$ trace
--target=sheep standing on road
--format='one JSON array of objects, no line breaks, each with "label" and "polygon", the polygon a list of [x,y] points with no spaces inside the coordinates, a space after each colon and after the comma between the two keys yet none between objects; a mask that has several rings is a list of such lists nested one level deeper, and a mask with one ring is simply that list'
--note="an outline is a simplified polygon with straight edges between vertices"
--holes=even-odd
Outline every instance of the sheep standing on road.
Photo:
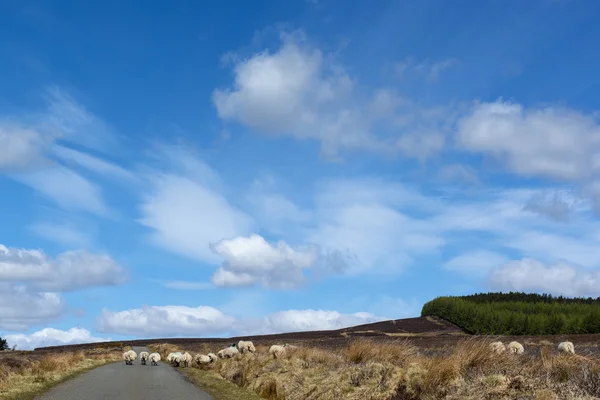
[{"label": "sheep standing on road", "polygon": [[255,347],[252,342],[253,341],[246,341],[240,340],[237,345],[237,349],[238,349],[240,353],[248,352],[253,353],[256,351]]},{"label": "sheep standing on road", "polygon": [[149,356],[149,353],[145,351],[142,351],[139,356],[142,365],[146,365],[146,362]]},{"label": "sheep standing on road", "polygon": [[508,351],[513,354],[523,354],[524,352],[524,347],[520,343],[516,341],[513,341],[508,344]]},{"label": "sheep standing on road", "polygon": [[179,366],[181,355],[182,357],[182,353],[180,352],[171,352],[167,357],[167,361],[172,364],[171,365],[175,366]]},{"label": "sheep standing on road", "polygon": [[157,366],[159,360],[160,362],[161,358],[160,354],[155,352],[156,353],[151,353],[149,356],[149,360],[151,361],[151,365],[153,366]]},{"label": "sheep standing on road", "polygon": [[501,354],[505,352],[506,351],[506,347],[505,346],[502,342],[498,341],[496,341],[489,344],[491,351],[497,354]]},{"label": "sheep standing on road", "polygon": [[237,348],[235,343],[234,342],[231,346],[220,350],[217,354],[219,358],[231,358],[238,354],[239,354],[239,350]]},{"label": "sheep standing on road", "polygon": [[573,343],[569,341],[567,341],[559,343],[558,348],[559,351],[564,353],[571,354],[575,354],[574,344]]},{"label": "sheep standing on road", "polygon": [[123,358],[125,361],[127,366],[128,365],[132,365],[134,360],[137,358],[137,354],[135,351],[131,350],[128,351],[123,353]]}]

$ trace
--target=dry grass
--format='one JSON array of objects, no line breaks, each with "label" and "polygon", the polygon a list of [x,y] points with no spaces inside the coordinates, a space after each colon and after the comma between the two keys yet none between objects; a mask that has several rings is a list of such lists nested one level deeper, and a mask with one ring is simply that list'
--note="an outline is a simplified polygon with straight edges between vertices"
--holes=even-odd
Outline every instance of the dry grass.
[{"label": "dry grass", "polygon": [[[406,339],[386,342],[376,342],[364,339],[353,341],[342,351],[333,351],[310,347],[302,347],[286,350],[282,357],[274,360],[268,353],[268,346],[258,346],[255,354],[239,355],[231,359],[219,360],[209,365],[186,370],[186,374],[199,377],[196,382],[205,389],[212,384],[222,384],[224,379],[269,400],[309,400],[314,399],[423,400],[446,399],[458,400],[503,399],[552,400],[556,399],[583,400],[600,398],[600,357],[558,354],[554,344],[540,341],[535,349],[527,346],[524,355],[504,354],[493,354],[488,347],[491,339],[469,338],[461,341],[441,355],[430,355],[414,346]],[[192,351],[171,345],[158,345],[166,353],[173,351],[188,351],[193,354],[219,350],[205,345]],[[212,393],[216,399],[228,399],[233,397],[220,397],[217,390]],[[245,399],[239,393],[236,398]]]},{"label": "dry grass", "polygon": [[22,400],[31,399],[55,385],[78,374],[107,363],[119,360],[121,356],[121,349],[97,348],[85,352],[81,351],[56,353],[21,352],[0,357],[0,399],[7,400]]}]

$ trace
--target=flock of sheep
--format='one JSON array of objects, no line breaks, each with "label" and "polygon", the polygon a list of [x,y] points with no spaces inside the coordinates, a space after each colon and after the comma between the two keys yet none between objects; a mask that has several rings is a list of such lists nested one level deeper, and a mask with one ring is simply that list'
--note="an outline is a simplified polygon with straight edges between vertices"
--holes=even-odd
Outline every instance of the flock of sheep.
[{"label": "flock of sheep", "polygon": [[[207,354],[198,354],[193,357],[187,352],[183,353],[179,352],[172,352],[167,357],[167,361],[172,365],[178,367],[188,367],[194,363],[198,365],[208,364],[213,362],[219,358],[231,358],[240,353],[253,353],[257,350],[251,341],[246,341],[240,340],[237,344],[233,343],[228,347],[221,349],[215,354],[211,352]],[[140,355],[141,364],[145,366],[148,359],[151,361],[151,365],[156,366],[161,359],[160,354],[156,352],[150,354],[144,350]],[[283,345],[273,345],[269,348],[269,352],[274,358],[278,358],[284,353],[286,349],[296,348],[297,346],[285,344]],[[130,350],[123,353],[123,358],[127,365],[132,365],[134,360],[137,358],[137,352]]]},{"label": "flock of sheep", "polygon": [[[194,363],[198,365],[210,364],[220,358],[231,358],[240,353],[254,353],[256,350],[254,344],[250,341],[246,341],[240,340],[237,344],[233,343],[228,347],[221,349],[215,354],[211,352],[207,354],[198,354],[193,357],[189,353],[173,352],[167,356],[167,361],[172,365],[178,367],[189,367]],[[524,348],[522,344],[516,341],[512,341],[506,346],[500,341],[490,342],[490,349],[495,353],[500,354],[507,351],[514,354],[524,354]],[[150,354],[144,350],[139,356],[142,365],[146,365],[147,360],[151,360],[151,365],[156,366],[161,359],[160,353],[155,352]],[[283,345],[272,345],[269,349],[269,354],[276,358],[280,357],[286,349],[296,348],[296,346],[285,344]],[[558,351],[571,354],[575,354],[574,346],[572,342],[566,341],[558,344]],[[123,353],[123,358],[127,365],[132,365],[137,356],[136,351],[130,350]]]},{"label": "flock of sheep", "polygon": [[[510,342],[506,347],[501,341],[498,341],[490,343],[490,347],[492,351],[499,354],[503,353],[507,351],[514,354],[524,354],[524,349],[523,345],[516,341]],[[573,343],[568,341],[559,343],[558,347],[558,351],[571,354],[575,354],[575,351]]]}]

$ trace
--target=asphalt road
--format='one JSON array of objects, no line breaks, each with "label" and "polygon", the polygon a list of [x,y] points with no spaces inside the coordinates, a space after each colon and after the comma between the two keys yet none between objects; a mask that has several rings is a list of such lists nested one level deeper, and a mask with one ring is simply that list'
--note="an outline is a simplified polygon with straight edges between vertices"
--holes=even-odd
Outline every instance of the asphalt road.
[{"label": "asphalt road", "polygon": [[141,365],[139,354],[142,350],[149,351],[144,347],[134,347],[138,357],[131,365],[126,365],[125,361],[109,364],[95,369],[59,385],[40,397],[39,400],[166,400],[214,400],[211,396],[190,383],[178,372],[161,360],[157,366],[151,366],[149,360],[146,365]]}]

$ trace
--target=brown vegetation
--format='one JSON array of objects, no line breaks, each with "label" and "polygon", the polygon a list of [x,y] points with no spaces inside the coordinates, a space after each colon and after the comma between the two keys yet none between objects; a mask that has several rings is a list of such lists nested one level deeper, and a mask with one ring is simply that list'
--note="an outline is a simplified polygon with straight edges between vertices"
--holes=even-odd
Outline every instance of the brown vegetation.
[{"label": "brown vegetation", "polygon": [[22,400],[29,399],[55,385],[76,374],[107,363],[119,360],[121,356],[121,348],[113,347],[99,347],[85,351],[59,352],[16,351],[0,352],[0,399],[13,400]]},{"label": "brown vegetation", "polygon": [[[490,338],[471,337],[463,338],[452,346],[433,352],[417,347],[407,338],[391,340],[384,342],[363,338],[353,340],[342,350],[331,350],[305,345],[295,349],[287,349],[281,358],[275,359],[269,355],[267,345],[257,345],[257,353],[239,355],[231,359],[219,360],[206,366],[196,366],[188,374],[204,377],[204,381],[224,379],[249,390],[266,399],[277,400],[343,399],[398,400],[435,399],[518,399],[538,400],[561,399],[586,400],[600,397],[600,358],[596,355],[572,355],[558,354],[555,343],[542,339],[526,347],[525,355],[495,354],[489,350]],[[171,344],[162,344],[151,347],[165,355],[173,351],[188,351],[192,354],[214,352],[221,348],[207,343],[181,348]]]}]

